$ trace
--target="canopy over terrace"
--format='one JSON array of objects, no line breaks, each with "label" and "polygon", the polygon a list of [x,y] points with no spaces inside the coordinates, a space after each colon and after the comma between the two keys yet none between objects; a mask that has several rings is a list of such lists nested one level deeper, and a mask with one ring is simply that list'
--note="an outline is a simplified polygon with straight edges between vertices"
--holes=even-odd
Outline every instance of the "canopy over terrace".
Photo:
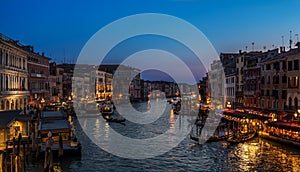
[{"label": "canopy over terrace", "polygon": [[271,119],[271,117],[267,116],[265,116],[253,113],[249,113],[240,111],[232,110],[224,110],[223,115],[229,116],[242,119],[256,119],[264,121]]},{"label": "canopy over terrace", "polygon": [[272,122],[268,124],[268,126],[273,127],[280,129],[295,131],[296,131],[300,132],[300,125],[295,123],[278,122],[277,122]]}]

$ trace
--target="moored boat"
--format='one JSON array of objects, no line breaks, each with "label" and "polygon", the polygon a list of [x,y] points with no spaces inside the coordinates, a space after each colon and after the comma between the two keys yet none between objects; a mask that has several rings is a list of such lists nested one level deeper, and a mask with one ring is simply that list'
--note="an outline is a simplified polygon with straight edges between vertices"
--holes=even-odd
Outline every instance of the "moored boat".
[{"label": "moored boat", "polygon": [[255,137],[257,133],[255,132],[250,132],[252,133],[243,134],[238,136],[232,135],[226,138],[226,141],[233,144],[242,143],[247,141],[250,140]]},{"label": "moored boat", "polygon": [[41,148],[40,150],[41,152],[45,152],[47,147],[46,144],[47,140],[49,137],[49,133],[51,133],[51,137],[53,141],[51,148],[52,151],[57,152],[61,149],[63,150],[63,154],[66,155],[81,155],[81,145],[77,138],[76,138],[73,127],[68,120],[64,118],[65,115],[60,111],[53,111],[49,112],[45,111],[47,112],[42,112],[42,118],[39,122],[39,129],[38,127],[39,136],[41,144]]}]

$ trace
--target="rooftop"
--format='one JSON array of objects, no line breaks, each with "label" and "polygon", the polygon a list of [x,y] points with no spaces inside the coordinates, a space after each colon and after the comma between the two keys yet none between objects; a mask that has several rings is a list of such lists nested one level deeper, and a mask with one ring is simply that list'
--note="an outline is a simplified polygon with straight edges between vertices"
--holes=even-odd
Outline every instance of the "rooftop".
[{"label": "rooftop", "polygon": [[10,123],[20,114],[21,110],[12,110],[10,111],[1,111],[0,114],[0,129],[5,129],[9,123]]},{"label": "rooftop", "polygon": [[39,131],[45,131],[56,130],[67,129],[71,129],[71,127],[68,121],[66,120],[43,120],[39,122]]},{"label": "rooftop", "polygon": [[67,117],[67,114],[65,112],[61,111],[43,111],[41,115],[42,120],[43,119],[48,118],[60,118],[62,119]]}]

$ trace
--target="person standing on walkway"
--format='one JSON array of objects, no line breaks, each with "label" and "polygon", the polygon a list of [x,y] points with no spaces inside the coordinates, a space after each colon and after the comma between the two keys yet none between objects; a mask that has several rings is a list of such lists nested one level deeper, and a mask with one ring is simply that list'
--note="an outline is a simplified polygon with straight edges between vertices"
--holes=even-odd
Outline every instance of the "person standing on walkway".
[{"label": "person standing on walkway", "polygon": [[51,148],[54,142],[52,138],[52,134],[50,130],[48,133],[48,137],[46,141],[45,159],[44,164],[44,170],[45,172],[48,171],[53,171],[53,159],[52,150]]}]

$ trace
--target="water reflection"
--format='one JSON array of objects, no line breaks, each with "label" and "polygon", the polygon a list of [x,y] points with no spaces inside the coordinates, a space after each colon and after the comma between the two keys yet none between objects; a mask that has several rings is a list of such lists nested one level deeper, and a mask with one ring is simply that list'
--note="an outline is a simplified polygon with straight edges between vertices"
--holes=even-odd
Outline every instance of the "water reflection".
[{"label": "water reflection", "polygon": [[[104,151],[95,145],[83,132],[79,126],[76,120],[78,137],[82,144],[83,148],[83,155],[81,160],[69,160],[63,164],[63,171],[136,171],[226,171],[300,171],[300,150],[298,149],[263,139],[257,138],[247,142],[233,145],[231,145],[224,141],[208,143],[201,145],[197,145],[188,138],[184,140],[177,146],[168,152],[162,155],[153,158],[141,160],[136,160],[117,157]],[[98,138],[103,133],[105,140],[100,140],[108,145],[105,146],[110,147],[109,142],[111,129],[117,131],[123,135],[129,137],[143,138],[148,137],[153,137],[169,129],[171,133],[179,129],[174,126],[177,120],[184,126],[187,122],[187,118],[180,115],[175,115],[169,111],[165,116],[161,117],[155,124],[140,126],[126,121],[126,126],[118,124],[110,124],[104,121],[100,116],[86,119],[83,123],[83,127],[88,127],[92,128],[93,135]],[[148,107],[148,101],[140,105],[136,105],[137,109]],[[163,144],[170,144],[175,141],[170,133],[169,142]],[[105,129],[101,131],[97,128],[101,126]],[[151,143],[157,146],[163,143]]]}]

